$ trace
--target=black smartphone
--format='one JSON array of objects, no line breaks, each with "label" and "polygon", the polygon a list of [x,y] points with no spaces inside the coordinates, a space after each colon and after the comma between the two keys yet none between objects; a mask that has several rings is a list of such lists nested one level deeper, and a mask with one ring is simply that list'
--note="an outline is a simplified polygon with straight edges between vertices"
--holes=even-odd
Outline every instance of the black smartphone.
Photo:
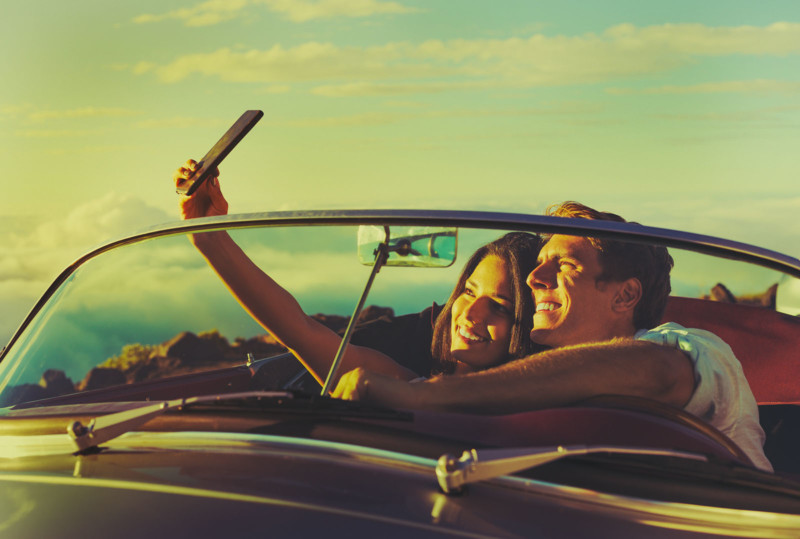
[{"label": "black smartphone", "polygon": [[244,113],[238,119],[198,163],[198,167],[192,177],[177,187],[177,192],[190,197],[211,174],[231,151],[263,116],[263,112],[259,110],[249,110]]}]

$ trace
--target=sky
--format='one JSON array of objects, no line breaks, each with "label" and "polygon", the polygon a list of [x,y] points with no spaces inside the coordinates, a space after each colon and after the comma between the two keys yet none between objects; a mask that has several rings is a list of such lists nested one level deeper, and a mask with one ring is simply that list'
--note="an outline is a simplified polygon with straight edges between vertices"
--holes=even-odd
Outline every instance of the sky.
[{"label": "sky", "polygon": [[800,257],[800,156],[800,3],[793,1],[675,1],[397,0],[145,0],[113,2],[33,0],[6,4],[0,27],[5,52],[0,58],[0,189],[0,343],[5,342],[63,266],[104,240],[177,218],[177,198],[171,183],[172,171],[189,157],[200,158],[245,109],[263,109],[264,118],[223,163],[221,181],[232,212],[333,208],[439,208],[540,213],[549,203],[577,200],[642,223],[737,239]]}]

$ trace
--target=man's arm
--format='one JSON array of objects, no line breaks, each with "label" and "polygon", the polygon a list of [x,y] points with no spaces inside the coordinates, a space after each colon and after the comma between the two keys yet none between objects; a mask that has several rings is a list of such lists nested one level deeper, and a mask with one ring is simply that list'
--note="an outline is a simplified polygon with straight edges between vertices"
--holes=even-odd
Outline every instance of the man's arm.
[{"label": "man's arm", "polygon": [[690,359],[677,349],[631,339],[618,339],[610,342],[583,345],[550,350],[485,371],[456,376],[443,376],[421,383],[400,382],[360,369],[355,370],[343,376],[333,395],[340,398],[362,400],[397,408],[479,413],[512,413],[571,404],[598,395],[619,395],[645,397],[676,406],[684,406],[694,391],[694,371]]}]

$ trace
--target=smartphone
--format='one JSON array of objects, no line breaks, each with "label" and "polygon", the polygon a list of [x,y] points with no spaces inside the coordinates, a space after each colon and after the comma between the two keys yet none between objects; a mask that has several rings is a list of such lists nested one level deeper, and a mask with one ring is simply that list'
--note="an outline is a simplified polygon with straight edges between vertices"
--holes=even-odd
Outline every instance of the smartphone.
[{"label": "smartphone", "polygon": [[212,173],[230,152],[263,116],[263,112],[259,110],[249,110],[244,113],[238,119],[198,163],[198,167],[192,177],[182,183],[177,189],[178,193],[188,196],[192,195]]}]

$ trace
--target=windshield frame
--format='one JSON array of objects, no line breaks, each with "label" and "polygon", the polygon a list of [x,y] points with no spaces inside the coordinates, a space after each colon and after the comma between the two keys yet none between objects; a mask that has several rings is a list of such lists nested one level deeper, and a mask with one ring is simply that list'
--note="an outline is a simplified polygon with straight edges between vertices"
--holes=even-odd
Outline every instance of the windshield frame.
[{"label": "windshield frame", "polygon": [[322,211],[294,211],[236,214],[195,219],[162,224],[109,242],[91,250],[78,258],[61,272],[36,303],[0,353],[1,363],[25,329],[49,300],[79,267],[88,261],[108,251],[127,245],[162,236],[226,229],[231,230],[256,227],[290,225],[294,226],[343,225],[418,225],[444,227],[460,227],[517,230],[543,234],[569,234],[646,243],[656,240],[665,246],[747,262],[800,278],[800,259],[749,244],[717,237],[637,224],[528,214],[474,211],[434,210],[326,210]]}]

